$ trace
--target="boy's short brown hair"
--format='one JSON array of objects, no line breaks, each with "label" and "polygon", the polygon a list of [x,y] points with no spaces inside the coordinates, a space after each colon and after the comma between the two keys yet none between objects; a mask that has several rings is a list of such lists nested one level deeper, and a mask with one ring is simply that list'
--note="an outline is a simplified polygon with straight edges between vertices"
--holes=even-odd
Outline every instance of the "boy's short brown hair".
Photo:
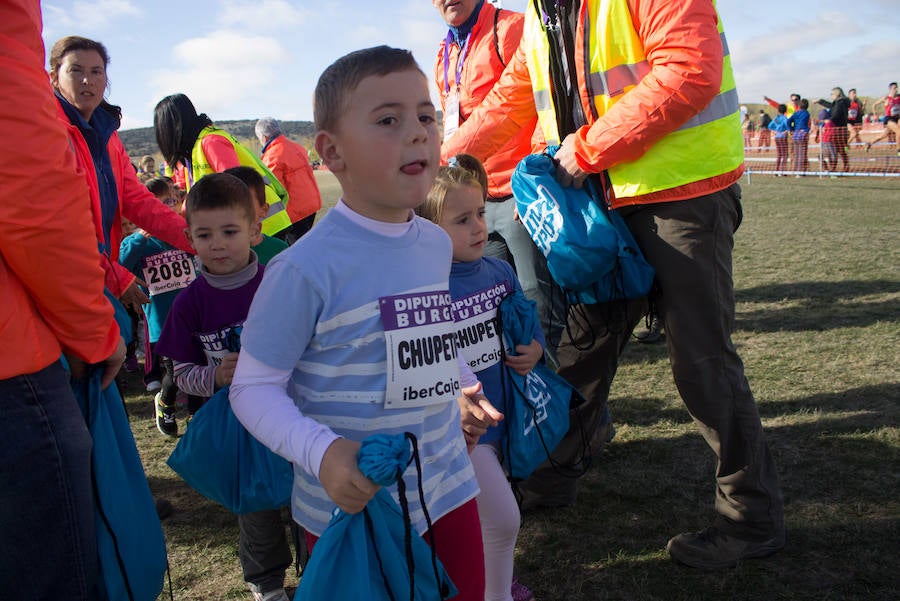
[{"label": "boy's short brown hair", "polygon": [[262,176],[254,168],[247,166],[239,166],[227,169],[223,172],[234,176],[242,181],[251,191],[255,197],[255,201],[262,207],[266,207],[267,203],[265,191],[265,182]]},{"label": "boy's short brown hair", "polygon": [[352,52],[340,58],[326,68],[319,78],[316,86],[314,98],[314,123],[317,130],[333,131],[337,128],[338,122],[346,107],[349,95],[364,78],[374,75],[383,76],[393,73],[409,70],[416,70],[424,76],[424,72],[419,67],[410,51],[382,45]]},{"label": "boy's short brown hair", "polygon": [[199,211],[231,208],[242,210],[250,223],[256,223],[256,208],[249,189],[241,180],[234,176],[226,173],[213,173],[203,177],[189,189],[185,203],[185,219],[189,227],[193,213]]}]

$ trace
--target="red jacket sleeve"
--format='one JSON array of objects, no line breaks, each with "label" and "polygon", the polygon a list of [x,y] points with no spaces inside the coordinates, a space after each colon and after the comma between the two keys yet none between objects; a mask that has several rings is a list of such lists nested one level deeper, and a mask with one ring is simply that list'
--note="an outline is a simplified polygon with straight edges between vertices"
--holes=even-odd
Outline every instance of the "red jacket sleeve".
[{"label": "red jacket sleeve", "polygon": [[[164,205],[138,180],[124,147],[116,134],[111,142],[111,152],[115,152],[122,169],[121,188],[119,192],[122,214],[136,225],[155,237],[175,247],[193,254],[195,253],[184,232],[187,226],[184,218]],[[118,246],[120,239],[117,239],[114,250],[116,260],[118,257]]]},{"label": "red jacket sleeve", "polygon": [[212,134],[204,137],[201,141],[201,148],[210,165],[218,174],[228,169],[240,166],[240,163],[237,154],[231,141],[224,137],[216,134]]},{"label": "red jacket sleeve", "polygon": [[662,137],[674,131],[706,107],[719,92],[723,70],[721,39],[717,29],[718,19],[713,3],[708,0],[628,0],[633,22],[643,46],[651,71],[595,122],[576,131],[575,151],[580,167],[586,171],[597,172],[619,163],[635,160],[641,156]]}]

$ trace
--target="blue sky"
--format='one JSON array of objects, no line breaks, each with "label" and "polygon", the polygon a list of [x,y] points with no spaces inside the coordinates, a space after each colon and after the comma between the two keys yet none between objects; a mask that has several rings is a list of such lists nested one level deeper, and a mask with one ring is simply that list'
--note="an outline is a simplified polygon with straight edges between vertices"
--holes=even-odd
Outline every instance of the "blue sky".
[{"label": "blue sky", "polygon": [[[320,72],[345,52],[379,44],[409,48],[430,76],[437,46],[447,29],[430,0],[338,0],[313,2],[304,0],[186,0],[181,2],[130,0],[53,0],[42,2],[46,48],[63,35],[78,34],[105,43],[111,56],[109,101],[124,107],[123,129],[152,125],[152,110],[159,99],[173,92],[184,92],[214,120],[251,119],[267,115],[286,120],[312,120],[312,92]],[[722,0],[717,3],[727,31],[741,102],[760,102],[763,94],[783,100],[794,90],[814,100],[827,96],[832,86],[856,87],[861,95],[883,95],[889,82],[900,80],[900,11],[895,0],[822,0],[806,3],[786,3],[781,0]],[[522,11],[528,0],[502,0],[503,8]]]}]

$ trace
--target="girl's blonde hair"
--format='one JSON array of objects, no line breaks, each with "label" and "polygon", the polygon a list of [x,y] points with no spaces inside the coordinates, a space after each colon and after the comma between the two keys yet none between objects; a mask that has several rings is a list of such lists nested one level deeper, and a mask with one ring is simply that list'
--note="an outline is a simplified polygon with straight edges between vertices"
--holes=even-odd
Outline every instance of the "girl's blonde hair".
[{"label": "girl's blonde hair", "polygon": [[438,224],[441,218],[447,193],[450,189],[461,186],[476,186],[480,188],[484,199],[487,200],[487,175],[482,164],[476,157],[466,154],[460,154],[450,159],[448,166],[440,167],[435,181],[424,202],[414,210],[418,215]]}]

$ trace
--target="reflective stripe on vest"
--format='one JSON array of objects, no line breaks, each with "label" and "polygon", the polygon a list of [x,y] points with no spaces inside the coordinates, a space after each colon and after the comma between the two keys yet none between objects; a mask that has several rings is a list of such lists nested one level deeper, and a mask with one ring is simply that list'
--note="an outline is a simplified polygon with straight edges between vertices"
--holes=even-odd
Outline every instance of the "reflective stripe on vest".
[{"label": "reflective stripe on vest", "polygon": [[201,140],[205,137],[212,134],[221,136],[229,140],[233,145],[240,165],[250,167],[257,171],[263,178],[265,186],[266,201],[269,206],[266,218],[262,221],[262,232],[267,235],[274,235],[291,225],[291,221],[286,209],[286,204],[289,200],[287,191],[261,160],[242,145],[228,132],[214,126],[207,126],[199,134],[193,148],[191,157],[193,177],[195,183],[204,176],[215,172],[210,165],[202,150]]},{"label": "reflective stripe on vest", "polygon": [[[639,159],[610,167],[608,173],[617,198],[635,197],[676,187],[724,174],[737,169],[743,161],[743,143],[740,127],[739,106],[727,43],[720,18],[718,28],[723,50],[723,74],[719,93],[704,109],[673,132],[660,139]],[[579,90],[583,104],[586,97],[593,101],[584,110],[596,121],[649,73],[651,69],[632,21],[626,0],[586,0],[583,9],[586,47],[582,49],[586,73],[579,73]],[[525,34],[528,64],[539,121],[548,144],[558,144],[560,139],[550,90],[549,63],[549,42],[532,5],[526,14]]]}]

